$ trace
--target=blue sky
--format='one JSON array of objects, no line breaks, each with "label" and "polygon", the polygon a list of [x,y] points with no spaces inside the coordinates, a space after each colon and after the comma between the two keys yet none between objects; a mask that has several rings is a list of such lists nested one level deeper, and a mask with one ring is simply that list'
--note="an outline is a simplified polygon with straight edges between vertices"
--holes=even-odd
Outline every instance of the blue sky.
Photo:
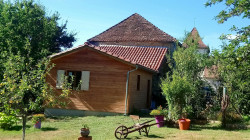
[{"label": "blue sky", "polygon": [[212,7],[204,7],[205,0],[138,0],[36,0],[41,4],[45,6],[48,13],[60,12],[59,13],[61,17],[61,22],[68,21],[68,31],[77,32],[77,41],[73,44],[76,46],[83,44],[88,39],[102,32],[126,18],[135,13],[139,14],[168,34],[178,39],[183,38],[185,31],[191,31],[194,26],[198,29],[200,36],[202,37],[205,44],[209,45],[210,49],[220,49],[221,42],[218,38],[222,33],[226,34],[231,33],[229,30],[232,25],[236,25],[240,27],[249,25],[249,20],[243,20],[238,17],[230,19],[223,24],[218,24],[214,18],[221,10],[225,8],[224,4],[219,4]]}]

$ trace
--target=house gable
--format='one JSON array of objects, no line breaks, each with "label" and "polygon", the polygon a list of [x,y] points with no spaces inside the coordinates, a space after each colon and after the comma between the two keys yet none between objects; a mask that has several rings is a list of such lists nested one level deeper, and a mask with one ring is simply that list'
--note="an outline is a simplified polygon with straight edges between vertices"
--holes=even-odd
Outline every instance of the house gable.
[{"label": "house gable", "polygon": [[[156,73],[154,72],[158,72],[158,70],[166,54],[168,49],[163,47],[143,47],[123,46],[96,46],[86,43],[84,44],[86,45],[81,45],[63,52],[55,54],[50,56],[52,59],[57,59],[61,57],[65,57],[65,56],[79,52],[80,50],[88,48],[101,54],[104,55],[108,56],[114,59],[122,62],[134,67],[137,65],[140,68],[146,71]],[[81,55],[83,54],[78,54]]]}]

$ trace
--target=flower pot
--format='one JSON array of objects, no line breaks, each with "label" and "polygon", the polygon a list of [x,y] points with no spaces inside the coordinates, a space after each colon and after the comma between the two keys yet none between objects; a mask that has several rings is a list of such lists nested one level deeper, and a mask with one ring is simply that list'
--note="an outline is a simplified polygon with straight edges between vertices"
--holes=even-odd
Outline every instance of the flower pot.
[{"label": "flower pot", "polygon": [[189,119],[179,119],[178,121],[179,125],[179,129],[182,130],[188,130],[189,129],[191,120]]},{"label": "flower pot", "polygon": [[40,129],[41,127],[41,121],[37,121],[34,125],[35,128]]},{"label": "flower pot", "polygon": [[82,137],[88,137],[89,133],[90,133],[89,129],[83,128],[82,127],[80,133]]},{"label": "flower pot", "polygon": [[155,118],[157,124],[158,122],[157,127],[159,128],[163,126],[164,126],[164,116],[162,115],[156,115]]}]

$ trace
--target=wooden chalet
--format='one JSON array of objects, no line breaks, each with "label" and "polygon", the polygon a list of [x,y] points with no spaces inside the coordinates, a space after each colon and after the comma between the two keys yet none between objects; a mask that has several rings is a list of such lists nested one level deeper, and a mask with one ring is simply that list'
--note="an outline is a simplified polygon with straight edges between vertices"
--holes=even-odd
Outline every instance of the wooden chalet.
[{"label": "wooden chalet", "polygon": [[76,78],[73,84],[73,88],[81,81],[80,91],[76,92],[70,96],[71,103],[63,109],[78,110],[83,110],[100,112],[129,113],[135,109],[146,109],[150,107],[152,94],[153,75],[159,75],[164,64],[167,51],[175,48],[175,39],[159,29],[151,23],[138,14],[133,14],[133,15],[100,34],[90,39],[83,45],[55,54],[51,56],[51,62],[55,64],[55,66],[47,77],[47,81],[54,87],[56,92],[60,93],[62,84],[62,75],[72,75]]}]

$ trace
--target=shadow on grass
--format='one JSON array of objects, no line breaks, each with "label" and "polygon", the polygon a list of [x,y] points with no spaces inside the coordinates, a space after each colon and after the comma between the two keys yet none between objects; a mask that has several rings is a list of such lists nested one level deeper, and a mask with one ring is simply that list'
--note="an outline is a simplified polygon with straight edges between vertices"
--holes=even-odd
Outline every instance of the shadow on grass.
[{"label": "shadow on grass", "polygon": [[[22,130],[22,126],[18,125],[12,127],[7,129],[3,129],[5,132],[5,130],[8,131],[18,131]],[[26,129],[32,127],[30,125],[26,125]]]},{"label": "shadow on grass", "polygon": [[58,130],[58,128],[52,127],[43,127],[42,126],[41,131],[54,131]]},{"label": "shadow on grass", "polygon": [[[141,139],[145,139],[141,136],[136,136],[129,138],[125,138],[128,139],[134,140]],[[159,136],[152,134],[154,135],[150,135],[149,133],[148,138],[159,138],[163,139],[164,137]],[[146,136],[145,134],[144,136]]]},{"label": "shadow on grass", "polygon": [[192,125],[190,128],[190,130],[196,131],[200,131],[204,129],[205,130],[221,130],[230,131],[234,131],[247,130],[247,129],[244,125],[242,126],[238,124],[237,126],[231,127],[230,126],[225,128],[224,128],[220,125],[215,126],[203,125]]},{"label": "shadow on grass", "polygon": [[159,136],[152,134],[154,135],[148,135],[149,138],[165,138],[160,136]]},{"label": "shadow on grass", "polygon": [[211,130],[224,130],[220,127],[222,126],[216,126],[202,125],[191,125],[190,130],[196,131],[200,131],[204,129]]},{"label": "shadow on grass", "polygon": [[56,116],[50,116],[52,117],[48,117],[46,118],[57,120],[70,120],[75,119],[80,117],[77,116],[58,116],[54,117]]}]

